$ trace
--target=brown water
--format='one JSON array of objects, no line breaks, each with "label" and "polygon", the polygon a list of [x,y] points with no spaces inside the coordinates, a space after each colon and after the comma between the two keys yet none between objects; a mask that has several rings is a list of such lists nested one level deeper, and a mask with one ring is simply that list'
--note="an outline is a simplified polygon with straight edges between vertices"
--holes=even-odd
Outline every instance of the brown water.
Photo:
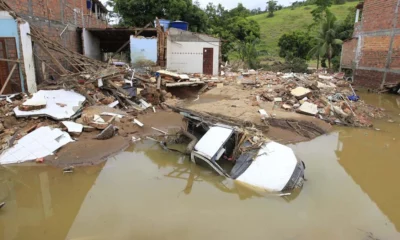
[{"label": "brown water", "polygon": [[391,124],[385,120],[377,121],[375,125],[381,131],[364,129],[338,128],[332,133],[309,142],[292,145],[296,153],[307,164],[306,175],[307,181],[301,192],[288,198],[279,197],[274,194],[257,194],[237,185],[233,182],[191,164],[182,156],[173,152],[165,152],[152,142],[139,143],[100,166],[75,169],[73,174],[63,174],[60,169],[33,164],[10,166],[0,171],[0,201],[6,201],[6,206],[0,210],[0,239],[39,239],[43,240],[66,239],[78,240],[107,239],[286,239],[322,239],[326,240],[347,239],[400,239],[400,191],[398,187],[400,164],[400,108],[394,96],[363,95],[363,99],[374,102],[390,110],[396,122]]}]

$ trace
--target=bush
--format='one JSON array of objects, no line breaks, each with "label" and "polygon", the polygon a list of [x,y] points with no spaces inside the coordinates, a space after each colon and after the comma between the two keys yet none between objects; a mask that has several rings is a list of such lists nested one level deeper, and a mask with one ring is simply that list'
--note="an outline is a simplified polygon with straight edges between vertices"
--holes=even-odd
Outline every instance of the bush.
[{"label": "bush", "polygon": [[285,63],[279,63],[271,67],[276,71],[283,72],[308,73],[308,65],[306,60],[299,58],[294,57],[296,58],[287,58],[285,59]]},{"label": "bush", "polygon": [[337,57],[336,55],[333,59],[332,57],[332,67],[334,71],[339,71],[340,65],[340,57],[341,57],[339,54]]}]

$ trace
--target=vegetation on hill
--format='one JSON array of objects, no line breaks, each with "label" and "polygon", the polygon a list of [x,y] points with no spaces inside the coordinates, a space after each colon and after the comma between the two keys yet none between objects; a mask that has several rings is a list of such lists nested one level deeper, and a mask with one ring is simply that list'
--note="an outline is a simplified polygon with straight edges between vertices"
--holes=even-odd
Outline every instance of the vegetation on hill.
[{"label": "vegetation on hill", "polygon": [[[267,17],[268,13],[264,13],[259,15],[251,16],[248,18],[255,21],[260,25],[261,35],[260,40],[259,49],[268,52],[268,56],[278,57],[280,50],[278,44],[279,39],[283,34],[298,30],[307,31],[309,27],[313,22],[313,17],[311,13],[312,10],[316,9],[316,5],[310,5],[293,8],[286,8],[274,12],[274,17],[270,18]],[[337,17],[338,21],[344,21],[349,12],[349,8],[354,9],[358,2],[349,2],[339,5],[333,5],[328,9]],[[311,35],[315,36],[317,32],[317,28],[311,30]]]}]

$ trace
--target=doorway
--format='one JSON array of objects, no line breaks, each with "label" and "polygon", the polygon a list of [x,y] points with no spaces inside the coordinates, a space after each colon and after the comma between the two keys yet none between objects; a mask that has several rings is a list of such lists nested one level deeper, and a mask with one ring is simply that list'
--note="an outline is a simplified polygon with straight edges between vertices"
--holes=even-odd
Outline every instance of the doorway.
[{"label": "doorway", "polygon": [[203,48],[203,74],[209,75],[213,75],[213,48]]}]

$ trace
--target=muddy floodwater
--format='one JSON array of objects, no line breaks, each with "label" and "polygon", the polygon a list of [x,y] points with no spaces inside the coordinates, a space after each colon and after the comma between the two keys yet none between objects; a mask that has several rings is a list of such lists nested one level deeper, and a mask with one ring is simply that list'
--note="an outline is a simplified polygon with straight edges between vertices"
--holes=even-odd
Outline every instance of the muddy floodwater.
[{"label": "muddy floodwater", "polygon": [[67,239],[75,240],[114,239],[260,239],[308,240],[313,239],[335,240],[340,239],[358,240],[375,239],[400,239],[400,190],[398,186],[400,165],[400,97],[385,95],[362,95],[363,99],[387,109],[392,118],[376,121],[373,129],[360,129],[336,127],[332,133],[308,142],[290,145],[306,165],[306,181],[302,190],[286,197],[280,197],[275,194],[253,192],[231,181],[192,164],[184,157],[175,152],[164,152],[155,142],[147,141],[134,144],[125,151],[99,166],[77,168],[73,173],[65,174],[58,168],[32,163],[10,166],[0,170],[0,200],[7,203],[0,211],[0,239],[37,239],[44,240]]}]

